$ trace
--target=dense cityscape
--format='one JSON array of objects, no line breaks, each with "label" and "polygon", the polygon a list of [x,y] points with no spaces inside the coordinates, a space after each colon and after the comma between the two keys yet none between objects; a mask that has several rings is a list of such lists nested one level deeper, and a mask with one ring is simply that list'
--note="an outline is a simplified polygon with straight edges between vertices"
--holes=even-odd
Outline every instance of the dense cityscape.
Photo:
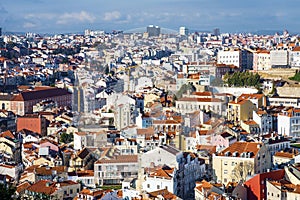
[{"label": "dense cityscape", "polygon": [[156,25],[149,25],[139,32],[85,30],[81,33],[55,34],[41,34],[28,32],[23,34],[0,32],[0,199],[66,199],[83,200],[136,199],[171,200],[175,199],[192,200],[253,200],[281,199],[300,200],[300,36],[285,30],[281,33],[267,34],[243,33],[224,33],[218,28],[205,32],[189,31],[188,27],[178,27],[178,31],[168,31]]}]

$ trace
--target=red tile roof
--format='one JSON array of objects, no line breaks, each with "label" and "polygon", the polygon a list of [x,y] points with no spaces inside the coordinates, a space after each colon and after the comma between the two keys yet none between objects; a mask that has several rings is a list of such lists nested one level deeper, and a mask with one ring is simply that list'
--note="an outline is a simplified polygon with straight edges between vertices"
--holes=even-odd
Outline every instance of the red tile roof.
[{"label": "red tile roof", "polygon": [[219,153],[216,155],[221,156],[226,156],[231,157],[235,156],[232,154],[236,153],[235,157],[239,157],[243,154],[241,153],[251,153],[250,158],[255,158],[260,148],[261,144],[262,143],[252,142],[235,142],[230,146],[223,150]]},{"label": "red tile roof", "polygon": [[103,158],[95,162],[95,164],[116,163],[137,163],[138,161],[138,156],[136,155],[118,155],[120,156],[116,156],[116,157],[111,159],[107,159]]},{"label": "red tile roof", "polygon": [[276,152],[274,156],[279,157],[290,158],[294,158],[294,154],[293,153],[283,152]]},{"label": "red tile roof", "polygon": [[30,187],[30,183],[26,182],[23,183],[19,185],[18,185],[16,190],[19,194],[24,191],[29,187]]},{"label": "red tile roof", "polygon": [[11,131],[9,130],[6,131],[1,133],[0,136],[1,137],[7,137],[13,139],[15,139],[15,137]]},{"label": "red tile roof", "polygon": [[165,166],[156,170],[148,176],[151,177],[155,177],[167,179],[171,179],[172,178],[172,174],[174,170],[174,168],[170,168],[170,167]]},{"label": "red tile roof", "polygon": [[34,90],[28,91],[23,91],[19,94],[14,97],[13,97],[12,101],[28,101],[38,99],[44,99],[57,96],[70,95],[72,94],[68,92],[69,91],[59,88],[49,87],[45,87],[43,88],[39,88]]},{"label": "red tile roof", "polygon": [[283,168],[282,170],[278,170],[264,173],[258,174],[253,177],[245,182],[244,185],[246,186],[247,190],[247,199],[258,199],[260,200],[265,198],[265,194],[261,192],[264,191],[262,190],[266,191],[266,187],[265,182],[266,179],[271,180],[280,180],[284,178],[285,172]]},{"label": "red tile roof", "polygon": [[182,101],[197,102],[222,102],[220,99],[216,98],[200,98],[188,97],[185,97],[181,98],[177,101]]},{"label": "red tile roof", "polygon": [[57,191],[58,189],[55,184],[55,183],[52,182],[47,180],[41,180],[37,182],[31,186],[26,189],[29,191],[31,191],[37,193],[41,193],[49,195],[51,195]]}]

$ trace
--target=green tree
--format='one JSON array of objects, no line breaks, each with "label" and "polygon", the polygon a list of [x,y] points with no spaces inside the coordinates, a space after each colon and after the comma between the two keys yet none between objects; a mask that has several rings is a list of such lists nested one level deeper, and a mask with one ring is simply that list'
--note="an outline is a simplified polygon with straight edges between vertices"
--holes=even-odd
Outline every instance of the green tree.
[{"label": "green tree", "polygon": [[14,199],[13,196],[16,190],[17,189],[13,186],[9,184],[9,185],[0,184],[0,199],[5,200],[9,200]]},{"label": "green tree", "polygon": [[69,143],[73,141],[73,134],[71,134],[73,133],[69,134],[65,132],[61,133],[60,137],[60,141],[61,143],[65,143],[65,144]]},{"label": "green tree", "polygon": [[187,91],[191,91],[189,92],[191,93],[196,91],[196,88],[191,84],[185,84],[181,86],[181,87],[176,94],[177,99],[178,98],[181,98],[183,94],[187,93]]},{"label": "green tree", "polygon": [[295,81],[300,82],[300,72],[297,71],[293,77],[289,77],[290,80],[294,80]]}]

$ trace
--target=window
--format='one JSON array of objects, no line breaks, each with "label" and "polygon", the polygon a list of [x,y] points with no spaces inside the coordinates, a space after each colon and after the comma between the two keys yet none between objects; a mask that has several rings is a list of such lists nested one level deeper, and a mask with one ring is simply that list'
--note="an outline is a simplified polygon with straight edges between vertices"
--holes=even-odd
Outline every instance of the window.
[{"label": "window", "polygon": [[157,185],[157,189],[160,189],[160,187],[161,186]]},{"label": "window", "polygon": [[227,174],[228,172],[228,170],[224,170],[224,174]]},{"label": "window", "polygon": [[70,194],[73,194],[73,190],[71,188],[70,190]]},{"label": "window", "polygon": [[224,161],[224,165],[227,165],[227,161]]},{"label": "window", "polygon": [[147,188],[150,188],[150,184],[147,184]]}]

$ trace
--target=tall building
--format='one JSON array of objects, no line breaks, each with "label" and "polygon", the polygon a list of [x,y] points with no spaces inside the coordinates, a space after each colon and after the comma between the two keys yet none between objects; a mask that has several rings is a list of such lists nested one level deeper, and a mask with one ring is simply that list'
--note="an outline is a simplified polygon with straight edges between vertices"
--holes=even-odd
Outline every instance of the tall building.
[{"label": "tall building", "polygon": [[189,30],[185,27],[180,27],[179,31],[180,35],[188,35]]},{"label": "tall building", "polygon": [[220,34],[220,29],[219,28],[215,28],[213,31],[213,33],[215,36],[219,36]]},{"label": "tall building", "polygon": [[161,30],[159,26],[149,25],[147,28],[147,32],[149,37],[155,36],[159,36],[161,32]]}]

